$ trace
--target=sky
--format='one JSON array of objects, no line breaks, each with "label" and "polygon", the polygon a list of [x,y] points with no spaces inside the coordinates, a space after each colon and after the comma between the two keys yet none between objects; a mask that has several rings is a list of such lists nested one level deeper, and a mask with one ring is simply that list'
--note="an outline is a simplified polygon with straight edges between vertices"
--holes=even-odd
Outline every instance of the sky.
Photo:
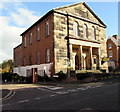
[{"label": "sky", "polygon": [[[48,12],[50,10],[54,8],[71,4],[75,3],[79,3],[77,2],[22,2],[18,1],[20,2],[0,2],[0,64],[3,60],[12,59],[13,59],[13,48],[20,44],[21,44],[22,41],[20,35],[23,32],[35,22]],[[106,31],[106,38],[115,34],[118,34],[118,2],[86,2],[89,6],[97,15],[107,26]]]}]

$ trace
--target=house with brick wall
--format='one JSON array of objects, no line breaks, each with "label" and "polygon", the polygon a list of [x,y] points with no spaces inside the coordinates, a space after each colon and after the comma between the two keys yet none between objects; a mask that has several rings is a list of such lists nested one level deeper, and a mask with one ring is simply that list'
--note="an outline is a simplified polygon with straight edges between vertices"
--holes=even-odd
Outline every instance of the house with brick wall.
[{"label": "house with brick wall", "polygon": [[14,72],[20,74],[18,75],[27,76],[33,75],[34,76],[38,75],[42,76],[45,72],[49,77],[53,77],[55,73],[62,71],[66,73],[68,69],[77,71],[86,70],[98,70],[103,69],[107,70],[107,63],[101,64],[101,62],[102,58],[107,57],[106,46],[106,26],[102,21],[91,9],[85,2],[81,2],[81,3],[74,4],[62,7],[56,8],[51,10],[42,17],[25,31],[21,34],[22,38],[22,43],[14,49]]},{"label": "house with brick wall", "polygon": [[112,67],[114,69],[119,69],[120,71],[120,39],[118,35],[114,35],[110,37],[107,39],[107,45],[106,43],[107,47],[107,56],[109,57],[110,61],[108,63],[108,67],[111,68]]}]

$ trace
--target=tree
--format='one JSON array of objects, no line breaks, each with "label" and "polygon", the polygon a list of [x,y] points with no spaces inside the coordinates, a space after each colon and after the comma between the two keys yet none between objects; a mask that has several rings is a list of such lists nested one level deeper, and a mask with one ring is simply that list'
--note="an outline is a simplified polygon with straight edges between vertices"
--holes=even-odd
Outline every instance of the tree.
[{"label": "tree", "polygon": [[13,60],[11,59],[7,60],[4,60],[0,65],[0,69],[3,69],[1,70],[0,71],[1,72],[2,70],[2,73],[12,73],[13,71]]}]

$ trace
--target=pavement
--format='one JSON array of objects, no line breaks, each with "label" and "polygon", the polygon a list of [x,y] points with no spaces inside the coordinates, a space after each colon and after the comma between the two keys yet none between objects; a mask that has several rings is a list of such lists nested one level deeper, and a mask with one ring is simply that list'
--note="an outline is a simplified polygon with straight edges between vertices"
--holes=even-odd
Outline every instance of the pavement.
[{"label": "pavement", "polygon": [[81,87],[94,86],[96,86],[103,85],[117,83],[119,82],[120,78],[116,78],[114,79],[110,79],[98,82],[85,83],[75,82],[74,83],[72,82],[69,83],[65,82],[67,83],[63,82],[58,83],[52,82],[43,82],[36,84],[4,84],[0,85],[0,88],[3,88],[1,89],[0,90],[0,93],[2,93],[0,100],[4,100],[7,99],[15,94],[14,91],[14,90],[19,89],[30,88],[34,88],[42,86],[41,87],[44,85],[48,85],[59,86],[74,87],[74,86],[77,87],[75,86],[79,87],[77,86]]}]

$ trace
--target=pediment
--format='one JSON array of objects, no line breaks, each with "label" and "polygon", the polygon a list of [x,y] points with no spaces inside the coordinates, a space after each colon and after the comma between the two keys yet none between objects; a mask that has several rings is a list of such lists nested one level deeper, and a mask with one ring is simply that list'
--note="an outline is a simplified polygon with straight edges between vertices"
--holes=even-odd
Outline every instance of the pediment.
[{"label": "pediment", "polygon": [[106,27],[106,26],[102,21],[90,8],[85,2],[81,2],[81,3],[74,4],[62,7],[54,9],[54,10],[62,12],[67,13],[80,17],[87,19],[94,22],[102,25]]}]

